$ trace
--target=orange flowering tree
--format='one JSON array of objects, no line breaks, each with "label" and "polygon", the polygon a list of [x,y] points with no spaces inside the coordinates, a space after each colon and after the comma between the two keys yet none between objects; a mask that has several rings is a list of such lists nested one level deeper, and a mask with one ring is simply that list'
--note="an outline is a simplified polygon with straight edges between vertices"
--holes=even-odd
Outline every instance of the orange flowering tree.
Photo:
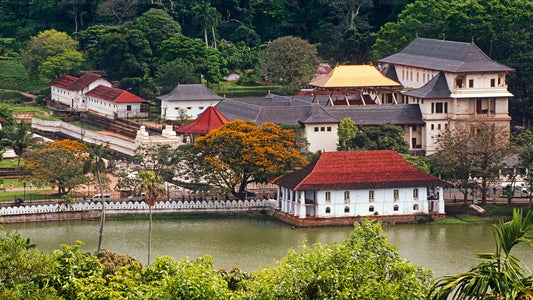
[{"label": "orange flowering tree", "polygon": [[48,144],[41,148],[32,150],[25,158],[24,169],[31,175],[34,180],[46,185],[57,186],[59,195],[68,194],[73,188],[87,182],[87,177],[84,173],[84,165],[89,158],[87,146],[83,143],[72,140],[67,139],[60,141],[56,141]]},{"label": "orange flowering tree", "polygon": [[299,153],[295,145],[295,136],[294,131],[282,128],[274,123],[263,123],[262,127],[258,127],[255,123],[236,120],[226,124],[218,130],[213,130],[207,135],[198,139],[195,143],[181,148],[185,155],[182,161],[186,164],[185,169],[197,180],[202,180],[220,191],[230,193],[244,200],[246,184],[254,182],[259,183],[265,183],[270,180],[302,166],[308,163]]}]

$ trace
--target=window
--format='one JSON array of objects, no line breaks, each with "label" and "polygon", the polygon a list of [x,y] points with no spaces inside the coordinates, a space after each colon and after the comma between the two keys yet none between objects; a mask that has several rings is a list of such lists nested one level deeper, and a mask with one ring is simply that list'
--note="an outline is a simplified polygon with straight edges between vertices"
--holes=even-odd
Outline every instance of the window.
[{"label": "window", "polygon": [[372,206],[369,207],[369,212],[374,212],[374,207]]},{"label": "window", "polygon": [[419,193],[419,190],[417,189],[413,189],[413,199],[418,200],[419,196],[418,197]]},{"label": "window", "polygon": [[326,193],[325,191],[325,202],[327,203],[331,203],[331,192],[327,191]]},{"label": "window", "polygon": [[441,124],[439,124],[437,126],[439,131],[440,129],[441,131]]},{"label": "window", "polygon": [[344,191],[344,202],[345,204],[349,204],[350,202],[350,192],[348,191]]},{"label": "window", "polygon": [[331,208],[330,207],[326,207],[325,211],[327,214],[331,213]]},{"label": "window", "polygon": [[393,192],[394,201],[398,201],[399,199],[399,190],[397,189],[396,188]]},{"label": "window", "polygon": [[370,190],[369,193],[369,202],[374,202],[375,198],[374,199],[375,194],[374,196],[374,190]]},{"label": "window", "polygon": [[494,79],[490,79],[490,87],[495,87],[496,85],[496,80]]},{"label": "window", "polygon": [[325,131],[325,127],[322,127],[321,126],[320,131],[324,132],[322,131]]},{"label": "window", "polygon": [[347,206],[345,206],[344,211],[345,213],[349,213],[350,212],[350,208]]},{"label": "window", "polygon": [[202,106],[200,106],[199,109],[202,110],[205,108]]},{"label": "window", "polygon": [[413,206],[413,210],[418,210],[419,208],[418,204],[414,204]]},{"label": "window", "polygon": [[188,110],[192,109],[192,107],[187,107]]},{"label": "window", "polygon": [[443,113],[443,103],[441,102],[437,102],[435,106],[435,112],[438,113]]},{"label": "window", "polygon": [[434,130],[434,124],[431,124],[431,130]]},{"label": "window", "polygon": [[446,102],[436,102],[431,104],[431,113],[448,113],[448,103]]},{"label": "window", "polygon": [[127,111],[131,111],[131,105],[127,105],[126,109]]},{"label": "window", "polygon": [[394,205],[393,209],[394,211],[398,211],[399,209],[398,205]]},{"label": "window", "polygon": [[328,132],[331,132],[331,127],[328,127],[326,128]]},{"label": "window", "polygon": [[402,79],[405,79],[406,78],[405,74],[405,70],[402,70]]},{"label": "window", "polygon": [[455,84],[456,82],[456,88],[463,88],[463,79],[461,78],[457,78]]},{"label": "window", "polygon": [[471,79],[469,81],[469,88],[473,88],[474,86],[474,81],[475,80]]},{"label": "window", "polygon": [[419,72],[417,72],[416,77],[416,81],[419,82]]},{"label": "window", "polygon": [[424,72],[423,77],[423,82],[427,81],[426,80],[426,75]]},{"label": "window", "polygon": [[314,127],[314,131],[317,132],[319,131],[319,127]]}]

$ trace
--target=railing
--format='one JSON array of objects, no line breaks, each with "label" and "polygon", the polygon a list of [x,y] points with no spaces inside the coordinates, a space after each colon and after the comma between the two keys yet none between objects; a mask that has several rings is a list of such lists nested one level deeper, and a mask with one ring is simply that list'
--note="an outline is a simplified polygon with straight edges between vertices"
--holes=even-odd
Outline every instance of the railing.
[{"label": "railing", "polygon": [[[195,201],[159,201],[152,207],[152,211],[157,212],[236,212],[254,211],[268,209],[277,209],[277,201],[273,200],[258,199],[256,200],[245,200]],[[69,207],[63,204],[51,204],[19,206],[3,207],[0,208],[0,216],[32,214],[41,214],[63,212],[100,211],[102,207],[100,202],[95,203],[91,202],[76,203]],[[106,203],[106,211],[114,213],[127,213],[146,212],[150,209],[145,202],[112,202]]]}]

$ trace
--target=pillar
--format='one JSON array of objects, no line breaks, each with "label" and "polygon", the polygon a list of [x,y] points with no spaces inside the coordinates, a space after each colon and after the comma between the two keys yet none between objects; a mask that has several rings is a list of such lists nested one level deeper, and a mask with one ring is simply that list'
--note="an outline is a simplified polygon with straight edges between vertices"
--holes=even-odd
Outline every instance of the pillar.
[{"label": "pillar", "polygon": [[297,192],[300,194],[299,199],[300,199],[299,214],[299,218],[302,219],[306,217],[306,212],[305,197],[305,193],[306,192],[302,191]]},{"label": "pillar", "polygon": [[438,188],[437,186],[438,194],[439,194],[438,201],[438,212],[442,214],[446,213],[445,212],[445,203],[443,197],[443,189],[440,185]]}]

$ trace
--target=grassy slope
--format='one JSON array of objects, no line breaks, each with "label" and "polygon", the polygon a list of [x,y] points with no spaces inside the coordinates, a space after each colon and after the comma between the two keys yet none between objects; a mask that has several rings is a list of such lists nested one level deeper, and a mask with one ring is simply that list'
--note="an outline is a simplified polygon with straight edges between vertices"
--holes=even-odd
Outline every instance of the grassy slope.
[{"label": "grassy slope", "polygon": [[48,86],[47,81],[43,79],[36,81],[31,81],[28,79],[28,75],[22,64],[21,60],[0,60],[0,89],[16,90],[24,92],[30,92],[37,91]]}]

